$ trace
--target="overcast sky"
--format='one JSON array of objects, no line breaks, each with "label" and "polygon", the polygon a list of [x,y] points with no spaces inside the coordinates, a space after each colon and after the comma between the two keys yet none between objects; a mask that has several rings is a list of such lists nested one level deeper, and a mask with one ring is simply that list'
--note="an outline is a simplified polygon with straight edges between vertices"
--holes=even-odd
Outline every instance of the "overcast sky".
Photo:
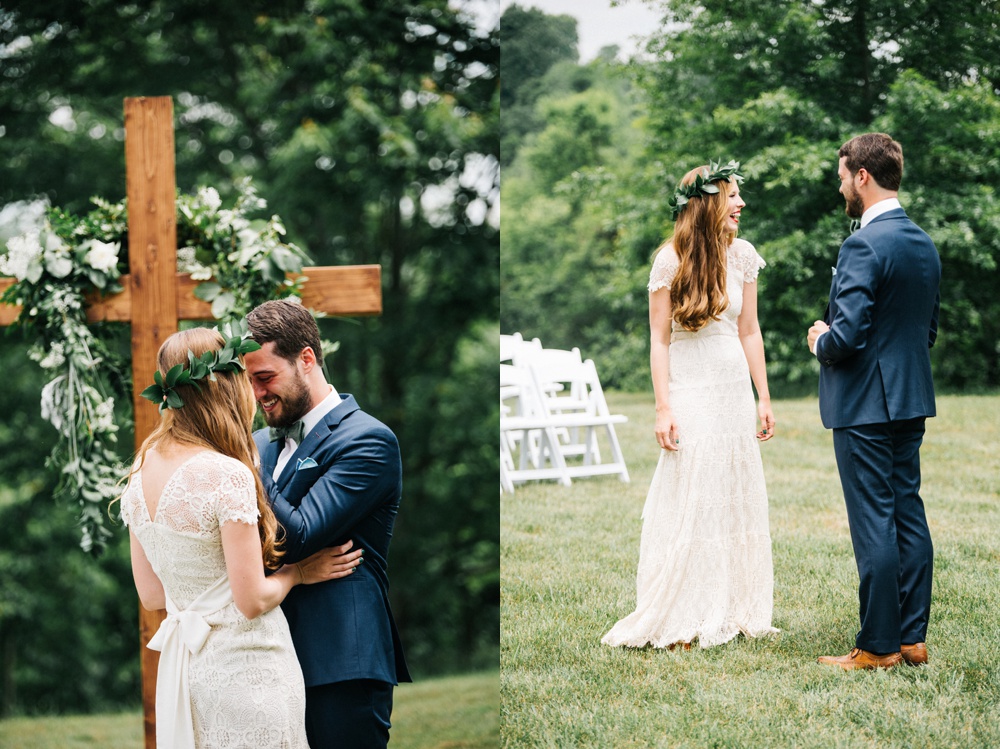
[{"label": "overcast sky", "polygon": [[617,7],[612,7],[610,0],[500,0],[501,10],[515,3],[523,7],[534,7],[550,15],[570,15],[578,20],[577,30],[579,39],[580,62],[585,63],[594,59],[601,48],[610,45],[617,45],[621,48],[620,56],[627,57],[637,50],[636,36],[647,36],[658,27],[658,14],[640,0],[627,0]]}]

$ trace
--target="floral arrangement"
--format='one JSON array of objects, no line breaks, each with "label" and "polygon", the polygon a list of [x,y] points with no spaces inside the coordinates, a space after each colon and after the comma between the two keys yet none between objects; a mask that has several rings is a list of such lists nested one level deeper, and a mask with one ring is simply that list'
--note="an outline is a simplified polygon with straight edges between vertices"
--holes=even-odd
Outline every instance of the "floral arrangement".
[{"label": "floral arrangement", "polygon": [[[41,397],[42,417],[54,426],[59,436],[47,463],[59,470],[58,493],[80,503],[83,550],[99,554],[111,534],[106,522],[108,503],[120,493],[119,481],[126,471],[115,448],[117,442],[116,403],[130,409],[128,367],[116,342],[120,324],[87,324],[86,299],[121,291],[118,281],[127,264],[127,207],[124,200],[115,204],[93,197],[94,210],[80,218],[45,203],[21,204],[19,233],[8,241],[6,254],[0,255],[0,275],[16,279],[0,300],[23,307],[16,324],[33,340],[29,353],[48,378]],[[215,188],[201,188],[196,194],[177,196],[178,269],[201,281],[194,294],[211,303],[212,315],[218,319],[243,317],[252,307],[268,299],[299,295],[303,277],[287,282],[286,272],[299,273],[308,258],[300,248],[284,241],[285,230],[279,218],[251,219],[251,215],[267,207],[248,178],[237,184],[235,207],[226,210]],[[131,413],[118,417],[131,421]]]}]

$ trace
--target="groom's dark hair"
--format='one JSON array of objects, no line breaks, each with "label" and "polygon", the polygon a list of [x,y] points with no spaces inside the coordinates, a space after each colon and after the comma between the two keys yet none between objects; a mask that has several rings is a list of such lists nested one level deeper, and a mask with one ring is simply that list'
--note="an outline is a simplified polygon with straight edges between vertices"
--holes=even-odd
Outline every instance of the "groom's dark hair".
[{"label": "groom's dark hair", "polygon": [[291,362],[295,361],[304,348],[311,347],[319,362],[323,362],[320,335],[317,324],[311,312],[299,303],[282,300],[272,300],[263,303],[247,315],[248,326],[253,339],[262,346],[273,341],[275,345],[275,353]]},{"label": "groom's dark hair", "polygon": [[846,157],[845,166],[851,174],[856,174],[862,167],[874,178],[878,185],[887,190],[898,191],[901,183],[903,168],[903,155],[901,145],[885,133],[867,133],[855,137],[843,144],[838,151],[838,157]]}]

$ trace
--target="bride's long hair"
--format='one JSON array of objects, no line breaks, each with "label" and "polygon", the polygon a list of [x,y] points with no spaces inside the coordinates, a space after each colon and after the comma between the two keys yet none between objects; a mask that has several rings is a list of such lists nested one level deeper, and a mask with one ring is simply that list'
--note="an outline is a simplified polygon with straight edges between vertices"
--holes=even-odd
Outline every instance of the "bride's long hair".
[{"label": "bride's long hair", "polygon": [[[240,461],[249,469],[254,478],[259,517],[258,528],[261,541],[263,563],[270,569],[278,569],[283,552],[278,547],[278,522],[268,502],[258,471],[259,456],[252,435],[252,427],[256,404],[248,374],[243,370],[236,372],[216,372],[214,382],[207,377],[194,384],[177,386],[185,404],[179,409],[167,408],[162,411],[158,424],[142,444],[129,479],[140,468],[149,449],[164,439],[186,445],[204,447]],[[178,363],[187,366],[189,349],[197,357],[208,351],[216,351],[226,345],[221,333],[207,328],[193,328],[175,333],[165,340],[158,352],[157,363],[162,376]]]},{"label": "bride's long hair", "polygon": [[[657,253],[671,243],[679,259],[679,267],[671,285],[670,293],[673,319],[686,331],[698,331],[710,322],[716,320],[729,305],[727,290],[727,251],[737,234],[727,228],[729,190],[733,182],[729,180],[718,180],[713,183],[719,187],[719,192],[714,194],[700,193],[688,200],[676,221],[673,234],[658,248]],[[708,166],[700,166],[688,172],[681,181],[682,185],[693,183],[698,175],[706,173]]]}]

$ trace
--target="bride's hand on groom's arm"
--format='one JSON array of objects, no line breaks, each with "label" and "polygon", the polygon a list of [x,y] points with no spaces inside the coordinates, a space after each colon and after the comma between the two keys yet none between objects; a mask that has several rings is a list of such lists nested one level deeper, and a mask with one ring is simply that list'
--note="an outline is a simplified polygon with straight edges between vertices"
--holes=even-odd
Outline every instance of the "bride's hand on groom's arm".
[{"label": "bride's hand on groom's arm", "polygon": [[328,547],[319,551],[294,565],[298,570],[302,584],[311,584],[344,577],[352,574],[363,561],[363,549],[351,550],[354,541],[349,541],[338,546]]}]

